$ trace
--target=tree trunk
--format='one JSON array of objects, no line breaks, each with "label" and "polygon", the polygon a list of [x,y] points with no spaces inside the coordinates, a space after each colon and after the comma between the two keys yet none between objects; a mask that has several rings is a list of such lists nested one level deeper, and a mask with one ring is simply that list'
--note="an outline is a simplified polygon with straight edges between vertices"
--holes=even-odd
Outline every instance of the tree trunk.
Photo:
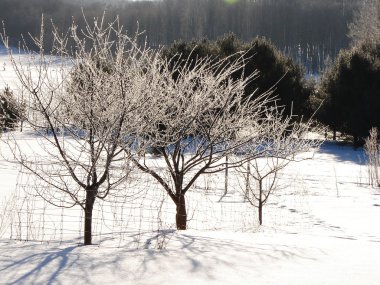
[{"label": "tree trunk", "polygon": [[263,222],[262,211],[263,206],[262,201],[259,201],[259,205],[258,209],[259,215],[259,223],[261,226]]},{"label": "tree trunk", "polygon": [[222,196],[226,196],[228,192],[228,156],[226,156],[226,161],[225,176],[225,188],[224,195]]},{"label": "tree trunk", "polygon": [[259,215],[259,224],[262,225],[263,219],[262,215],[263,201],[263,191],[262,180],[260,180],[259,183],[259,192],[260,190],[259,199],[259,203],[258,207]]},{"label": "tree trunk", "polygon": [[333,141],[336,141],[336,131],[337,130],[333,129]]},{"label": "tree trunk", "polygon": [[93,207],[95,200],[95,193],[97,193],[93,190],[87,190],[86,195],[85,213],[84,230],[84,245],[91,245],[92,243],[92,221]]},{"label": "tree trunk", "polygon": [[354,134],[353,139],[354,147],[355,151],[356,149],[363,146],[364,145],[363,140],[361,137],[356,134]]},{"label": "tree trunk", "polygon": [[245,195],[244,199],[247,200],[248,200],[250,195],[249,196],[250,192],[250,161],[247,162],[246,184]]},{"label": "tree trunk", "polygon": [[187,226],[187,217],[185,200],[185,196],[184,195],[180,195],[177,197],[176,208],[176,224],[177,230],[186,230]]}]

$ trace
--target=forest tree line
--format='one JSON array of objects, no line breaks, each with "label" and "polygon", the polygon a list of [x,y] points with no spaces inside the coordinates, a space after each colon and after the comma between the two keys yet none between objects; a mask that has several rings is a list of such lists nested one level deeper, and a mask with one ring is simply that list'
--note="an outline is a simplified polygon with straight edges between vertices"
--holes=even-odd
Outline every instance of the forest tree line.
[{"label": "forest tree line", "polygon": [[7,34],[13,36],[16,43],[19,39],[19,35],[30,32],[35,35],[39,33],[41,16],[43,13],[46,20],[53,19],[56,25],[63,29],[68,27],[74,17],[79,25],[83,23],[81,6],[89,19],[95,16],[99,16],[106,10],[106,18],[111,19],[118,13],[121,21],[130,33],[134,33],[138,26],[140,31],[145,31],[148,46],[155,47],[170,44],[179,39],[187,41],[204,38],[214,40],[227,33],[231,32],[244,41],[250,41],[258,35],[268,38],[282,51],[304,64],[309,72],[319,72],[327,58],[335,58],[340,49],[347,47],[349,43],[347,26],[352,20],[353,11],[361,1],[352,0],[241,0],[232,5],[222,0],[172,0],[150,1],[124,1],[114,2],[104,1],[32,0],[28,1],[16,0],[1,0],[0,5],[0,19],[5,21]]}]

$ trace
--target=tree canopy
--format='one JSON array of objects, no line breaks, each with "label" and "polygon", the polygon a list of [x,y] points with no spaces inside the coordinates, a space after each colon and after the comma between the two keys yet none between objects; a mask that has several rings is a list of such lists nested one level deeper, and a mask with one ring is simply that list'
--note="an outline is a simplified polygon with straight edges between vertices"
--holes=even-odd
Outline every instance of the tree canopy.
[{"label": "tree canopy", "polygon": [[279,99],[276,103],[284,107],[284,115],[308,115],[307,103],[310,93],[309,89],[304,78],[305,73],[304,69],[291,58],[280,52],[271,42],[266,39],[261,37],[257,37],[248,43],[241,42],[234,34],[228,34],[223,37],[215,41],[204,39],[190,42],[178,41],[163,51],[164,56],[168,58],[172,58],[172,65],[178,64],[187,65],[191,68],[199,60],[203,58],[210,57],[216,60],[228,58],[229,63],[237,58],[239,51],[244,59],[244,66],[232,74],[232,78],[247,77],[256,74],[256,79],[248,83],[244,91],[247,95],[257,91],[257,95],[271,90]]}]

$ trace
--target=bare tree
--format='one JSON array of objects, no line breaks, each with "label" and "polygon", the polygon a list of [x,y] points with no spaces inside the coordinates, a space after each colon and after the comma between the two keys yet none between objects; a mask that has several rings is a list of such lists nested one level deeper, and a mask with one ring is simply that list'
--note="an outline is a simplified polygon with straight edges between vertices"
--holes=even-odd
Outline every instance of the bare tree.
[{"label": "bare tree", "polygon": [[379,172],[380,166],[380,146],[378,143],[378,132],[377,128],[373,128],[370,130],[370,134],[369,136],[365,141],[365,143],[364,148],[368,158],[368,165],[369,183],[371,186],[375,186],[380,187],[380,176]]},{"label": "bare tree", "polygon": [[358,10],[354,14],[354,18],[353,22],[349,24],[349,31],[348,36],[352,39],[353,44],[357,44],[363,42],[380,42],[380,0],[363,0],[360,5]]},{"label": "bare tree", "polygon": [[[29,53],[29,62],[26,64],[17,60],[17,56],[10,54],[14,69],[21,84],[27,92],[27,105],[29,109],[24,120],[31,129],[42,137],[43,141],[40,146],[41,153],[33,146],[34,156],[18,143],[17,139],[9,136],[7,141],[16,159],[39,179],[42,184],[37,190],[39,195],[51,204],[62,207],[73,207],[78,205],[84,210],[84,245],[92,245],[92,214],[96,199],[105,199],[121,183],[126,180],[128,173],[125,169],[128,159],[124,150],[132,146],[135,137],[130,134],[138,132],[142,125],[137,116],[145,106],[145,87],[150,63],[154,62],[154,55],[146,48],[137,46],[137,36],[129,37],[120,25],[117,17],[112,23],[105,23],[104,16],[90,24],[85,18],[86,26],[84,30],[78,30],[75,21],[66,33],[60,33],[53,24],[53,33],[52,54],[46,55],[44,51],[47,44],[44,40],[44,26],[42,21],[40,37],[32,37],[40,53]],[[10,52],[8,41],[4,33],[2,38]]]},{"label": "bare tree", "polygon": [[275,157],[265,157],[260,160],[257,159],[247,162],[247,166],[246,170],[240,172],[245,179],[245,188],[241,187],[244,193],[245,199],[254,207],[258,208],[259,224],[262,225],[263,221],[263,207],[266,203],[269,197],[274,191],[278,189],[278,184],[277,186],[279,172],[291,161],[287,160],[283,160],[279,158]]},{"label": "bare tree", "polygon": [[[209,58],[200,60],[192,64],[176,65],[169,61],[164,62],[160,67],[159,80],[151,82],[148,88],[152,97],[160,98],[145,116],[151,128],[140,141],[146,150],[140,159],[133,159],[136,166],[141,170],[153,176],[162,186],[176,206],[176,228],[184,231],[187,227],[187,216],[185,196],[197,179],[203,174],[215,173],[230,168],[238,167],[248,160],[265,155],[266,150],[259,147],[245,156],[239,153],[245,149],[246,144],[255,142],[258,147],[270,130],[271,118],[277,118],[277,107],[268,107],[273,100],[268,93],[262,95],[252,94],[248,98],[244,97],[245,87],[257,74],[233,80],[231,75],[237,70],[242,70],[244,62],[241,57],[231,64],[227,64],[228,59],[216,61]],[[155,164],[153,156],[149,149],[154,149],[163,159],[164,168]]]},{"label": "bare tree", "polygon": [[[244,182],[240,187],[246,200],[254,207],[258,208],[259,224],[262,225],[263,221],[263,207],[267,202],[270,196],[277,190],[282,187],[286,187],[286,185],[278,186],[278,179],[281,171],[292,162],[313,158],[313,152],[317,150],[323,141],[319,140],[308,139],[307,134],[311,131],[318,133],[324,133],[319,128],[310,121],[301,123],[296,122],[292,122],[292,117],[285,118],[287,119],[278,118],[274,119],[271,125],[272,130],[266,138],[261,147],[267,151],[265,156],[248,161],[246,167],[241,167],[237,170]],[[256,152],[257,145],[248,145],[245,153],[250,157],[251,147]],[[303,152],[308,152],[312,152],[300,155]]]}]

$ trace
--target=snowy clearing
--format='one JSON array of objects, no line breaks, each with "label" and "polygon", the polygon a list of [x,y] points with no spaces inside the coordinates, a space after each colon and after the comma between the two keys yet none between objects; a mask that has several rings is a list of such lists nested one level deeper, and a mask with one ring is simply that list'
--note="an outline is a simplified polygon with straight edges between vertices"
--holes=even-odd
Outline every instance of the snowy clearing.
[{"label": "snowy clearing", "polygon": [[[314,159],[296,163],[286,170],[282,180],[288,187],[277,192],[264,209],[264,226],[257,228],[257,217],[251,212],[250,221],[241,232],[237,227],[230,227],[220,219],[215,231],[209,228],[217,214],[222,215],[223,209],[231,212],[225,216],[242,214],[238,209],[247,207],[246,203],[234,203],[225,208],[214,208],[208,213],[201,213],[193,220],[199,220],[210,218],[207,230],[190,230],[179,232],[170,229],[167,223],[158,234],[150,223],[152,231],[145,236],[141,229],[137,232],[130,230],[126,235],[140,234],[139,247],[132,247],[125,244],[128,239],[117,235],[108,238],[105,229],[99,244],[94,246],[79,246],[79,229],[69,241],[65,236],[50,242],[20,241],[10,240],[3,233],[0,244],[1,257],[0,262],[1,282],[7,284],[70,284],[74,283],[81,284],[234,284],[376,284],[380,278],[378,268],[380,252],[380,228],[377,223],[380,216],[380,191],[367,186],[367,169],[363,163],[364,155],[361,150],[353,151],[351,147],[326,142]],[[19,166],[1,160],[1,180],[2,196],[16,190]],[[191,221],[189,228],[201,228],[197,222]],[[206,208],[198,207],[198,211],[211,210],[209,205],[217,202],[210,202]],[[223,192],[220,188],[214,192],[215,199]],[[171,214],[167,218],[168,223],[175,217]]]},{"label": "snowy clearing", "polygon": [[[37,194],[41,185],[15,162],[4,144],[0,145],[1,154],[9,159],[0,158],[0,284],[277,284],[377,284],[380,279],[378,267],[380,260],[380,189],[374,189],[368,186],[368,177],[363,150],[354,151],[352,147],[326,142],[313,159],[291,164],[281,175],[279,183],[280,188],[264,207],[264,225],[259,228],[256,210],[245,201],[239,188],[238,178],[230,172],[228,194],[219,202],[224,190],[224,174],[201,177],[189,194],[188,210],[190,218],[188,231],[175,231],[174,206],[159,185],[144,175],[133,176],[130,184],[121,185],[117,194],[124,197],[121,202],[116,193],[109,201],[97,202],[94,217],[94,246],[81,246],[83,213],[79,208],[65,209],[55,208],[42,200]],[[16,89],[16,75],[11,71],[11,62],[0,48],[0,89],[8,84]],[[41,137],[26,132],[16,134],[17,141],[25,152],[30,149],[37,153]],[[159,158],[151,161],[160,166]],[[30,158],[38,160],[38,156]]]}]

